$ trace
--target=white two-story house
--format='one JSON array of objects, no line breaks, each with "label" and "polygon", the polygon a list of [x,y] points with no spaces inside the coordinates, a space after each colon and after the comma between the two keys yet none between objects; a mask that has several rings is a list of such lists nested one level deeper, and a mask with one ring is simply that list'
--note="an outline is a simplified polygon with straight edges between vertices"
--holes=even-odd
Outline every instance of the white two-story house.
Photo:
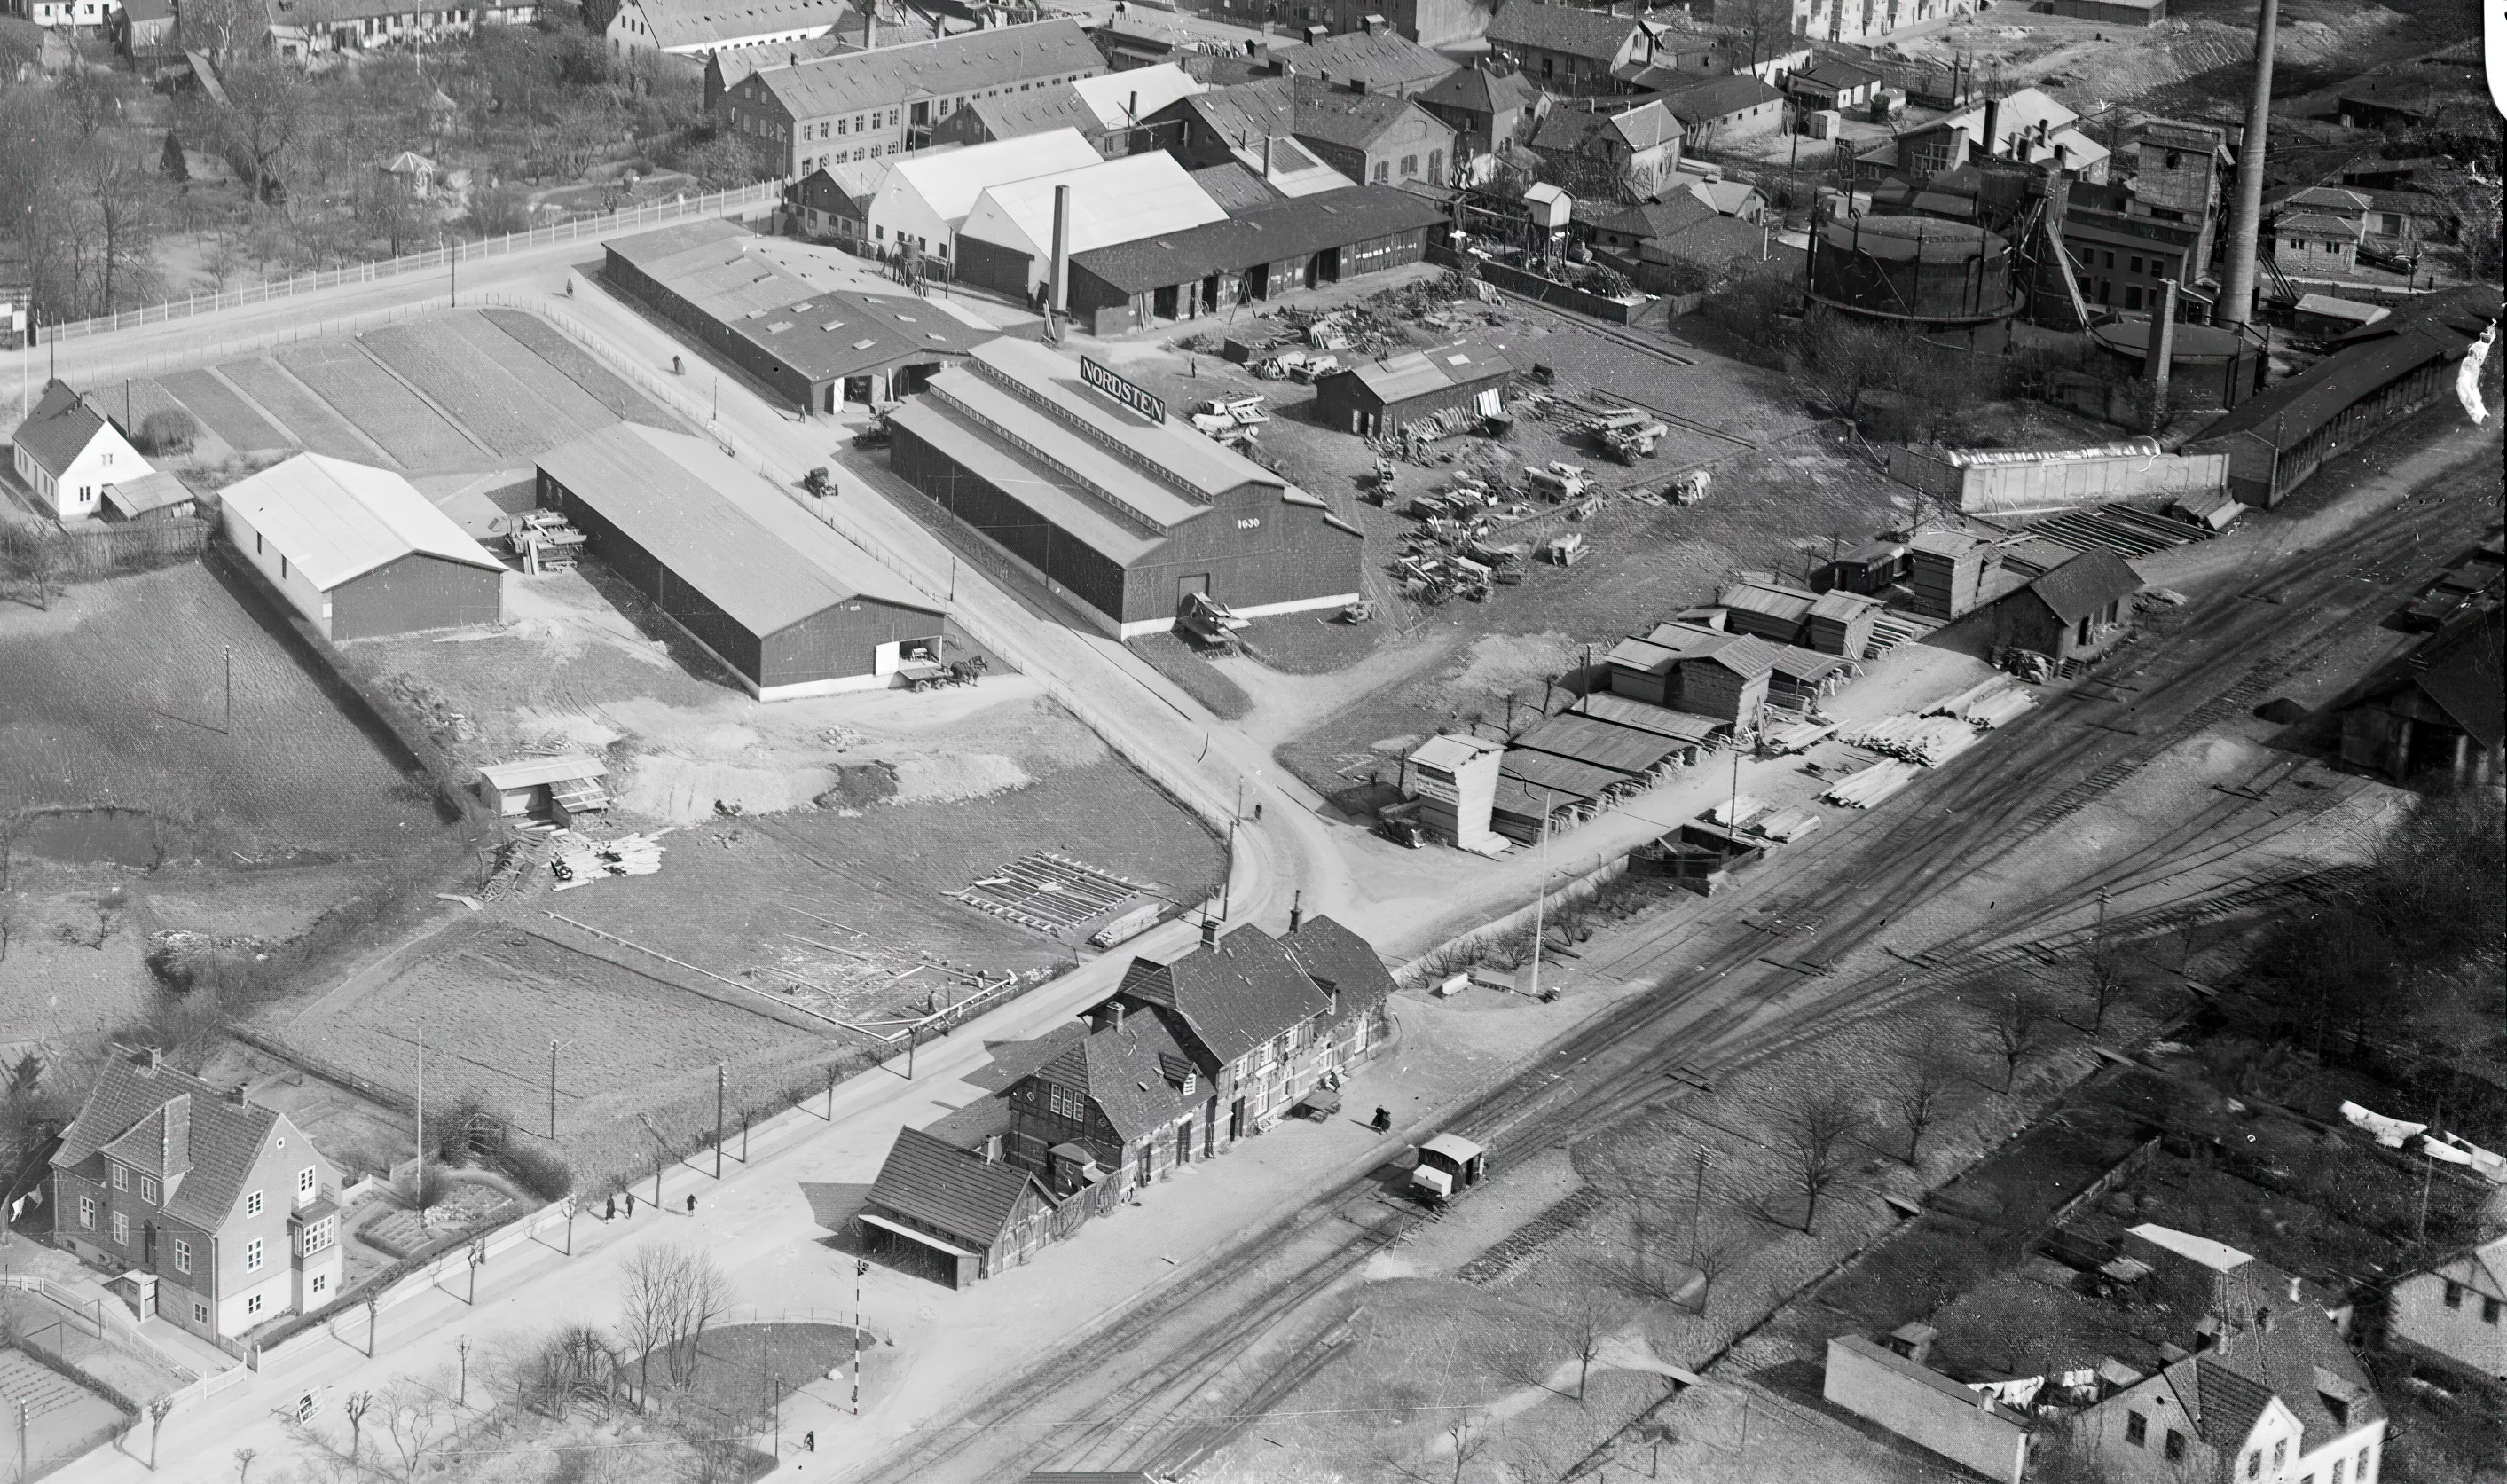
[{"label": "white two-story house", "polygon": [[105,509],[105,485],[136,482],[154,473],[154,468],[105,416],[98,413],[63,381],[52,380],[30,415],[13,433],[13,459],[17,476],[64,523],[97,518]]}]

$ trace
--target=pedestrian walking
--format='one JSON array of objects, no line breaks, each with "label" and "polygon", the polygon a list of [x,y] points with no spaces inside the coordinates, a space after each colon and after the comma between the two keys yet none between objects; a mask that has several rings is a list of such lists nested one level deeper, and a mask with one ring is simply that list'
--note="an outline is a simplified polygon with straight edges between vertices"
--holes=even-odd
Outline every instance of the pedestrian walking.
[{"label": "pedestrian walking", "polygon": [[636,1207],[636,1198],[632,1192],[625,1195],[626,1209],[626,1215],[632,1219]]},{"label": "pedestrian walking", "polygon": [[606,1200],[603,1220],[614,1220],[617,1215],[617,1195],[613,1193]]},{"label": "pedestrian walking", "polygon": [[686,1198],[686,1212],[692,1215],[697,1208],[697,1197],[691,1192]]}]

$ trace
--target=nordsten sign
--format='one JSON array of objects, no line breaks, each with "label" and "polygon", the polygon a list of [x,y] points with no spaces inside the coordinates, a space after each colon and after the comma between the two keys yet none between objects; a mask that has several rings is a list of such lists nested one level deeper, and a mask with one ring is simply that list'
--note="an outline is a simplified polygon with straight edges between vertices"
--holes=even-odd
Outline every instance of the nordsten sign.
[{"label": "nordsten sign", "polygon": [[1126,380],[1084,355],[1080,360],[1081,379],[1084,382],[1121,405],[1158,423],[1166,420],[1165,407],[1162,399]]}]

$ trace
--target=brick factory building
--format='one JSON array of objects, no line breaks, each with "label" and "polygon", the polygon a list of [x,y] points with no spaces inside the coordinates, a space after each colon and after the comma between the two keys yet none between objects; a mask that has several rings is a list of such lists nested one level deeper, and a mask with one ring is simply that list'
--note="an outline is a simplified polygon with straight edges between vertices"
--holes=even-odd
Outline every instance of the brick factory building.
[{"label": "brick factory building", "polygon": [[1186,597],[1199,593],[1247,616],[1340,606],[1357,597],[1362,581],[1362,530],[1323,500],[1169,416],[1161,401],[1091,362],[1072,360],[1033,343],[1004,338],[986,344],[891,416],[891,468],[943,510],[1004,550],[1107,630],[1123,637],[1170,630]]},{"label": "brick factory building", "polygon": [[1218,312],[1225,307],[1270,300],[1285,293],[1419,262],[1432,235],[1444,230],[1447,214],[1435,202],[1392,186],[1369,186],[1298,197],[1235,212],[1223,220],[1074,254],[1071,262],[1068,308],[1080,323],[1099,335]]}]

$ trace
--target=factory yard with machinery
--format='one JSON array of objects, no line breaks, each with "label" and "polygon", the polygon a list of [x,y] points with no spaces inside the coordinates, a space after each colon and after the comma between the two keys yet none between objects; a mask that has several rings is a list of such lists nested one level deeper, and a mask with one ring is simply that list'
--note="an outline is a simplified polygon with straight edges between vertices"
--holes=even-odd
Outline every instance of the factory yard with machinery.
[{"label": "factory yard with machinery", "polygon": [[[0,121],[78,106],[95,161],[143,142],[192,211],[327,213],[288,140],[244,121],[409,78],[429,84],[349,193],[396,251],[287,278],[103,309],[14,236],[0,250],[0,332],[22,374],[0,497],[0,1009],[11,1261],[0,1309],[26,1477],[223,1479],[1447,1480],[2457,1481],[2507,1467],[2507,909],[2498,138],[2466,6],[2285,16],[2279,2],[1797,5],[1782,18],[1477,0],[1282,21],[1248,5],[697,10],[660,0],[259,25],[248,44],[128,0],[99,22],[31,0]],[[548,97],[675,121],[615,153],[461,164],[518,56],[549,71]],[[32,165],[44,201],[116,221],[117,187]]]}]

